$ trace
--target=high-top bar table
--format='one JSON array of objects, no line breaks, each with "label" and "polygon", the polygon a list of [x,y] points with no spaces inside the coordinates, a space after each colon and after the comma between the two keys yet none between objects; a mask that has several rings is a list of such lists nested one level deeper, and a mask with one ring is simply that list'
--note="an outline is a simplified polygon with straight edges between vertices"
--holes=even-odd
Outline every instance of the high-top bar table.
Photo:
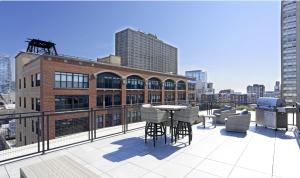
[{"label": "high-top bar table", "polygon": [[171,143],[173,143],[173,112],[176,111],[182,110],[187,108],[187,106],[173,105],[156,105],[158,106],[153,106],[154,108],[167,111],[170,113],[170,117],[171,121],[170,125],[171,137]]}]

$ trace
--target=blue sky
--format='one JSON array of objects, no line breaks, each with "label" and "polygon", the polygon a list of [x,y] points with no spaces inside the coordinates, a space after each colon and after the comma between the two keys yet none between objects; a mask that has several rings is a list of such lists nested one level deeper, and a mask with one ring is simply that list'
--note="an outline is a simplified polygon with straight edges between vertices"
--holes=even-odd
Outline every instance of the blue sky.
[{"label": "blue sky", "polygon": [[26,49],[25,39],[30,38],[38,38],[55,42],[59,53],[89,58],[94,58],[114,53],[114,33],[124,28],[129,27],[156,34],[159,38],[177,47],[179,63],[179,73],[183,75],[185,70],[198,69],[205,69],[208,73],[208,80],[213,82],[216,89],[232,88],[237,91],[245,92],[247,85],[255,83],[265,84],[268,90],[272,89],[276,80],[280,80],[280,1],[272,2],[26,2],[0,2],[0,52],[13,56],[19,51]]}]

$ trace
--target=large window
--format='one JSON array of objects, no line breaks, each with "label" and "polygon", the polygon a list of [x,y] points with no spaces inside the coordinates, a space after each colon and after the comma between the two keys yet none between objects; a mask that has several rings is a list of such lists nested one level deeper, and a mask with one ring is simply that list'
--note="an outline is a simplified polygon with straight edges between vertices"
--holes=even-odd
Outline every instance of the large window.
[{"label": "large window", "polygon": [[173,91],[170,92],[170,91],[166,92],[165,93],[165,101],[169,102],[170,101],[175,101],[175,92]]},{"label": "large window", "polygon": [[109,88],[120,89],[121,87],[121,77],[120,77],[117,75],[112,73],[106,72],[105,73],[101,73],[97,75],[97,88]]},{"label": "large window", "polygon": [[34,104],[34,98],[31,98],[31,109],[34,110],[34,106],[35,102]]},{"label": "large window", "polygon": [[178,100],[186,100],[186,93],[184,92],[178,92]]},{"label": "large window", "polygon": [[88,118],[84,117],[82,118],[68,119],[60,120],[56,120],[55,123],[55,136],[57,137],[71,134],[83,132],[88,131]]},{"label": "large window", "polygon": [[184,81],[179,81],[177,84],[177,90],[185,90],[186,89],[186,85]]},{"label": "large window", "polygon": [[40,100],[41,99],[37,98],[36,99],[35,105],[36,111],[40,111]]},{"label": "large window", "polygon": [[31,87],[34,87],[34,75],[31,75]]},{"label": "large window", "polygon": [[36,82],[35,86],[40,86],[40,73],[36,73],[35,76],[35,82]]},{"label": "large window", "polygon": [[111,106],[112,104],[112,95],[105,95],[105,104],[106,108],[107,106]]},{"label": "large window", "polygon": [[104,95],[98,95],[97,98],[97,106],[102,107],[103,107],[103,105],[106,107],[114,105],[121,105],[121,99],[119,94],[111,95],[113,94],[108,94]]},{"label": "large window", "polygon": [[188,83],[188,90],[195,90],[196,83],[195,85],[195,83]]},{"label": "large window", "polygon": [[26,88],[26,78],[24,76],[23,83],[24,88]]},{"label": "large window", "polygon": [[161,81],[159,79],[155,78],[152,78],[148,80],[148,89],[161,89]]},{"label": "large window", "polygon": [[85,109],[89,107],[89,97],[87,96],[55,96],[55,109],[58,110],[68,110]]},{"label": "large window", "polygon": [[127,77],[127,83],[126,88],[129,89],[144,89],[144,81],[141,77],[134,75]]},{"label": "large window", "polygon": [[120,95],[114,95],[114,105],[121,105],[121,100]]},{"label": "large window", "polygon": [[72,73],[59,72],[55,72],[55,88],[88,88],[89,86],[89,76],[88,74]]},{"label": "large window", "polygon": [[161,102],[161,94],[159,93],[153,93],[149,92],[148,98],[148,102],[151,103],[157,103]]},{"label": "large window", "polygon": [[103,95],[98,95],[97,98],[97,106],[103,107],[103,102],[104,104],[103,99]]},{"label": "large window", "polygon": [[133,104],[144,103],[144,94],[127,94],[126,99],[126,104]]},{"label": "large window", "polygon": [[165,81],[165,89],[168,90],[175,90],[175,82],[172,80],[169,79]]}]

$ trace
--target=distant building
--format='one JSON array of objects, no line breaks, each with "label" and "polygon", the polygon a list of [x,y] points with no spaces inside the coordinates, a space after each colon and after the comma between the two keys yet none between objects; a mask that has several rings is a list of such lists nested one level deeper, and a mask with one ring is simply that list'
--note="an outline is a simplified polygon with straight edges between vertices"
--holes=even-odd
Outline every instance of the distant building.
[{"label": "distant building", "polygon": [[167,73],[177,74],[177,48],[168,44],[157,38],[157,36],[152,34],[134,30],[129,28],[121,31],[115,34],[115,55],[120,56],[121,58],[121,62],[122,66],[127,66],[129,67],[142,69],[152,71]]},{"label": "distant building", "polygon": [[281,82],[277,81],[276,80],[274,88],[274,92],[280,92],[280,83]]},{"label": "distant building", "polygon": [[230,101],[231,103],[240,104],[246,104],[248,103],[247,94],[241,94],[233,93],[235,94],[230,94]]},{"label": "distant building", "polygon": [[255,104],[257,100],[257,98],[256,93],[247,93],[247,102],[250,104]]},{"label": "distant building", "polygon": [[97,58],[97,62],[106,63],[108,64],[119,65],[120,67],[121,63],[121,57],[112,55],[107,56],[102,58]]},{"label": "distant building", "polygon": [[269,97],[280,98],[280,82],[278,81],[276,81],[274,86],[274,90],[272,91],[265,91],[264,96],[265,97]]},{"label": "distant building", "polygon": [[207,83],[207,72],[200,70],[193,70],[189,71],[186,71],[185,74],[186,77],[190,77],[195,78],[195,80],[199,82],[199,81]]},{"label": "distant building", "polygon": [[215,89],[213,87],[213,83],[209,82],[208,84],[207,82],[206,93],[209,94],[214,94],[215,93]]},{"label": "distant building", "polygon": [[277,98],[281,96],[280,95],[279,92],[271,91],[266,91],[264,95],[264,97],[273,97]]},{"label": "distant building", "polygon": [[231,101],[230,95],[234,93],[234,90],[230,89],[223,89],[225,90],[220,90],[218,95],[219,101],[219,102],[223,103],[227,103]]},{"label": "distant building", "polygon": [[214,88],[213,87],[213,83],[209,82],[207,82],[207,72],[206,72],[202,70],[193,70],[189,71],[186,71],[185,74],[186,77],[195,79],[196,83],[196,97],[198,102],[202,102],[201,97],[202,99],[202,94],[214,94],[215,92]]},{"label": "distant building", "polygon": [[218,94],[202,94],[201,97],[201,103],[214,103],[219,102]]},{"label": "distant building", "polygon": [[11,85],[11,61],[10,57],[4,55],[0,55],[0,93],[8,93],[10,91]]},{"label": "distant building", "polygon": [[265,92],[265,87],[264,85],[254,84],[251,86],[252,85],[247,86],[247,94],[255,93],[256,94],[256,98],[263,97]]}]

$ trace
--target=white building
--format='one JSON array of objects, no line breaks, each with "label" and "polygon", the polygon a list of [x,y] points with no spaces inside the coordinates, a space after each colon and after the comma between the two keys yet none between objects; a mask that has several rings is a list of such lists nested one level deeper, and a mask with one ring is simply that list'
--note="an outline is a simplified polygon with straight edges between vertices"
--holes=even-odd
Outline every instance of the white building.
[{"label": "white building", "polygon": [[207,82],[207,72],[206,72],[202,70],[190,70],[192,71],[187,71],[185,72],[185,76],[192,78],[194,78],[196,81],[196,95],[197,101],[201,101],[201,95],[204,94],[214,94],[215,92],[214,88],[213,87],[213,83],[209,82]]}]

